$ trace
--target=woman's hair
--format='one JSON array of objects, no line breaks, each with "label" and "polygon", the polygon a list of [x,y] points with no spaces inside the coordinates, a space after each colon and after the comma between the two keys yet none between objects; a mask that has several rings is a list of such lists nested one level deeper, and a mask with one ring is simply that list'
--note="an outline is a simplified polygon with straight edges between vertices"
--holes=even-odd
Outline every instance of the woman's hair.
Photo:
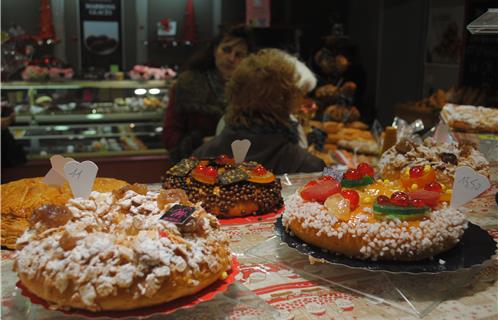
[{"label": "woman's hair", "polygon": [[249,28],[242,24],[237,24],[235,25],[229,25],[221,26],[220,29],[219,35],[209,42],[209,44],[202,50],[194,54],[186,63],[183,69],[186,70],[202,70],[215,69],[216,67],[215,63],[214,52],[218,45],[227,37],[240,39],[246,43],[250,53],[253,47],[253,39]]},{"label": "woman's hair", "polygon": [[248,127],[262,125],[280,125],[289,126],[289,115],[294,111],[304,94],[308,90],[307,86],[300,87],[301,74],[292,59],[284,52],[277,49],[264,49],[255,54],[252,54],[239,63],[226,87],[226,95],[228,102],[228,109],[226,119],[228,124]]}]

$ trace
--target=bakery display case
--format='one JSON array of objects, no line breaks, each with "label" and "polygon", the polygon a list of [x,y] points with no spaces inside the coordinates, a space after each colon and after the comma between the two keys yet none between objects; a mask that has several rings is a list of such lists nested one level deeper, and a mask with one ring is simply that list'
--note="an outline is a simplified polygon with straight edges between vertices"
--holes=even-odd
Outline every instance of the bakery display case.
[{"label": "bakery display case", "polygon": [[173,81],[133,81],[129,80],[113,81],[102,81],[25,82],[2,82],[3,97],[16,112],[16,122],[8,128],[27,154],[28,167],[38,163],[47,163],[50,156],[54,154],[60,154],[77,159],[95,159],[102,162],[114,162],[120,160],[129,160],[133,157],[153,157],[163,164],[168,158],[160,140],[165,107],[168,101],[168,91]]}]

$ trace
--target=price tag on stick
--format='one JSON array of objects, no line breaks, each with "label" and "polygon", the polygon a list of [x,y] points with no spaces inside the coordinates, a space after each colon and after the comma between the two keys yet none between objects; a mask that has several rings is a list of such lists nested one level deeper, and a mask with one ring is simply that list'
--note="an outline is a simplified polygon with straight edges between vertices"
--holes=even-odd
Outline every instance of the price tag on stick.
[{"label": "price tag on stick", "polygon": [[93,186],[98,170],[98,166],[94,162],[90,161],[85,161],[81,163],[74,161],[70,161],[64,165],[64,170],[65,176],[69,183],[72,192],[74,197],[76,198],[80,197],[86,199],[88,198],[92,190]]},{"label": "price tag on stick", "polygon": [[233,141],[231,145],[232,151],[234,157],[235,163],[242,163],[244,160],[247,154],[250,147],[251,143],[248,139],[243,139],[245,140],[237,140]]},{"label": "price tag on stick", "polygon": [[438,143],[450,143],[451,141],[450,133],[450,129],[447,124],[441,121],[437,126],[435,130],[434,137],[435,141]]},{"label": "price tag on stick", "polygon": [[462,206],[476,197],[485,191],[490,187],[490,183],[488,179],[484,176],[476,172],[471,168],[467,166],[457,167],[455,173],[455,177],[453,187],[453,191],[451,199],[451,207],[456,209]]},{"label": "price tag on stick", "polygon": [[55,169],[51,168],[48,172],[44,177],[42,182],[48,185],[61,187],[63,186],[65,181],[65,177],[60,175]]},{"label": "price tag on stick", "polygon": [[74,159],[64,157],[60,155],[55,155],[50,158],[50,162],[52,167],[49,171],[44,177],[43,182],[48,185],[63,186],[66,179],[65,180],[64,166],[67,162],[74,161]]}]

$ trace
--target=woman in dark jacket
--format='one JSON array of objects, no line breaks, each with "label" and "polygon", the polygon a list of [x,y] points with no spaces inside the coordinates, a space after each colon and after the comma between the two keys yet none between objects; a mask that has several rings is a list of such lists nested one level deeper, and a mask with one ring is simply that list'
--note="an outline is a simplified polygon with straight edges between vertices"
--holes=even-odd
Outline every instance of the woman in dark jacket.
[{"label": "woman in dark jacket", "polygon": [[166,111],[162,136],[163,142],[173,162],[176,162],[192,153],[196,148],[202,144],[203,138],[214,135],[218,121],[225,112],[226,106],[226,100],[224,96],[224,87],[238,63],[247,55],[250,48],[250,40],[249,33],[245,26],[233,26],[223,30],[217,38],[213,40],[206,50],[193,58],[187,66],[185,71],[181,73],[176,84],[171,88],[170,102]]},{"label": "woman in dark jacket", "polygon": [[280,50],[272,49],[266,49],[251,55],[240,63],[227,85],[228,110],[226,116],[226,126],[220,135],[199,148],[194,152],[194,156],[201,157],[212,157],[222,154],[231,154],[231,143],[238,139],[250,139],[251,145],[245,160],[257,161],[277,174],[288,173],[321,171],[324,166],[323,161],[313,156],[298,145],[298,137],[297,126],[291,122],[289,116],[296,108],[308,89],[301,86],[301,76],[295,62]]}]

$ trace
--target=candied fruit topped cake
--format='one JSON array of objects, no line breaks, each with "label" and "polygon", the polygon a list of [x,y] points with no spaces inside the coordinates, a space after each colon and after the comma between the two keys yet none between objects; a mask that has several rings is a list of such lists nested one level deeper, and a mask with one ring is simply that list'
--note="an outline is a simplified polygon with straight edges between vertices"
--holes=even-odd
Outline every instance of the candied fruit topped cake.
[{"label": "candied fruit topped cake", "polygon": [[202,202],[202,206],[209,212],[221,217],[238,217],[275,212],[282,207],[283,203],[280,180],[274,174],[259,163],[251,161],[238,164],[231,158],[225,155],[221,155],[216,158],[206,159],[189,158],[183,160],[168,170],[163,178],[163,185],[164,189],[174,188],[183,189],[188,196],[189,200],[195,203]]},{"label": "candied fruit topped cake", "polygon": [[360,164],[357,168],[346,171],[341,182],[329,176],[323,176],[306,184],[287,200],[282,220],[284,227],[306,243],[354,258],[376,260],[389,260],[410,261],[426,259],[450,249],[458,243],[468,225],[465,214],[459,210],[448,207],[452,192],[451,188],[436,180],[435,170],[429,166],[417,166],[408,168],[408,176],[402,175],[403,179],[389,180],[374,180],[374,170],[367,164]]},{"label": "candied fruit topped cake", "polygon": [[479,151],[472,145],[468,143],[463,143],[459,144],[453,143],[437,143],[433,138],[428,138],[421,144],[405,139],[402,140],[382,154],[378,164],[381,176],[390,179],[398,179],[409,167],[417,165],[422,166],[429,165],[434,168],[437,180],[447,184],[452,184],[454,179],[455,171],[458,166],[468,166],[483,175],[489,177],[489,163]]}]

